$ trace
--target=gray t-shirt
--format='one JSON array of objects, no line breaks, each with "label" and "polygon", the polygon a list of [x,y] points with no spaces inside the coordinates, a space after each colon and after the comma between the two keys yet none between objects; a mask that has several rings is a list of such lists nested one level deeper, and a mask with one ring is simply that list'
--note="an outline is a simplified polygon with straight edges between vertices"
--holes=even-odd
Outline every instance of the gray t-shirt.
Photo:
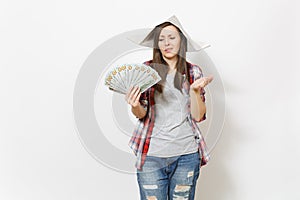
[{"label": "gray t-shirt", "polygon": [[163,93],[155,92],[154,96],[155,102],[155,121],[152,133],[151,138],[149,149],[147,155],[151,156],[164,157],[168,157],[187,154],[196,152],[198,150],[198,146],[195,140],[195,136],[192,130],[192,128],[187,119],[188,113],[186,107],[189,100],[189,96],[182,89],[182,94],[178,89],[174,87],[174,83],[175,72],[167,74],[166,81],[164,88]]}]

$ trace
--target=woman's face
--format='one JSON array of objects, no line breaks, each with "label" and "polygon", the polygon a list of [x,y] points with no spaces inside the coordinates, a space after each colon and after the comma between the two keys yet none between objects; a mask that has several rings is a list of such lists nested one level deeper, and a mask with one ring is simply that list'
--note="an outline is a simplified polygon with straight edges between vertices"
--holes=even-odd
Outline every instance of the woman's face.
[{"label": "woman's face", "polygon": [[171,25],[164,27],[161,31],[158,41],[158,46],[164,58],[171,59],[177,56],[180,46],[180,39],[181,41],[180,35],[176,27],[175,27]]}]

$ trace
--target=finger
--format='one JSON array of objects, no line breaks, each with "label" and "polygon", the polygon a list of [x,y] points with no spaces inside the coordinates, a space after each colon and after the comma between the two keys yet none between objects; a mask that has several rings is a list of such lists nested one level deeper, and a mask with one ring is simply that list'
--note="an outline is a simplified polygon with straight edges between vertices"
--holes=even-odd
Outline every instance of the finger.
[{"label": "finger", "polygon": [[203,87],[207,86],[213,79],[213,76],[211,75],[209,76],[204,78],[204,83]]},{"label": "finger", "polygon": [[129,101],[133,101],[131,100],[133,99],[135,94],[138,89],[138,88],[136,85],[135,88],[134,86],[130,92],[128,97]]},{"label": "finger", "polygon": [[141,93],[139,88],[134,95],[132,99],[133,101],[134,102],[139,101],[139,100]]},{"label": "finger", "polygon": [[136,93],[138,94],[140,91],[140,87],[138,86],[136,86]]},{"label": "finger", "polygon": [[137,97],[138,101],[139,100],[142,93],[140,92],[142,91],[140,91]]},{"label": "finger", "polygon": [[137,85],[137,88],[136,88],[134,93],[132,97],[132,98],[134,101],[135,102],[138,95],[140,91],[140,89]]},{"label": "finger", "polygon": [[195,81],[194,82],[192,85],[193,88],[195,89],[200,87],[201,85],[201,81],[202,80],[198,79]]},{"label": "finger", "polygon": [[204,77],[203,77],[200,79],[198,79],[200,83],[199,84],[201,88],[202,86],[202,88],[206,86],[213,80],[213,76],[211,74],[210,76]]},{"label": "finger", "polygon": [[143,93],[139,92],[138,96],[136,97],[136,101],[134,102],[139,102],[140,100],[141,94]]},{"label": "finger", "polygon": [[215,78],[211,75],[207,77],[209,82],[209,83],[213,81],[212,80]]},{"label": "finger", "polygon": [[133,88],[133,86],[130,86],[130,87],[127,92],[125,96],[126,102],[129,98],[129,96]]},{"label": "finger", "polygon": [[207,81],[205,77],[204,77],[200,79],[199,78],[195,85],[197,87],[195,88],[201,89],[199,88],[203,88],[207,85]]},{"label": "finger", "polygon": [[135,88],[133,87],[135,86],[131,86],[128,92],[128,99],[130,99]]},{"label": "finger", "polygon": [[140,91],[132,103],[132,105],[135,104],[137,104],[139,101],[141,94],[141,93]]},{"label": "finger", "polygon": [[207,82],[208,81],[204,80],[200,83],[200,88],[198,89],[203,88],[207,85]]},{"label": "finger", "polygon": [[204,87],[205,85],[205,78],[202,78],[198,79],[198,81],[196,85],[198,88]]}]

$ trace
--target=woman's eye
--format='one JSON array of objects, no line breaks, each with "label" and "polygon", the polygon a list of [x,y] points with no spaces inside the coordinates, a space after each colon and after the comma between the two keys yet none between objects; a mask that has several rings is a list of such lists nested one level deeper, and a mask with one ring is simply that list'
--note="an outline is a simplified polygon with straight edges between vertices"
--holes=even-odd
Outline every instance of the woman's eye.
[{"label": "woman's eye", "polygon": [[159,39],[159,41],[163,41],[165,39]]}]

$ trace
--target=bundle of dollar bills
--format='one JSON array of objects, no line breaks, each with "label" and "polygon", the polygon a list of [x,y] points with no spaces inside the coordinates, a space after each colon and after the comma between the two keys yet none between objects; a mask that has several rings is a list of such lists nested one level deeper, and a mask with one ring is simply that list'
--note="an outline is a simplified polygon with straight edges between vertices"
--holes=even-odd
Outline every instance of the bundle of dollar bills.
[{"label": "bundle of dollar bills", "polygon": [[142,92],[146,91],[149,88],[161,80],[161,78],[158,74],[157,71],[152,68],[151,67],[144,64],[125,64],[123,65],[117,66],[107,73],[105,80],[105,86],[106,84],[109,88],[109,89],[122,94],[126,94],[131,86],[139,86]]}]

